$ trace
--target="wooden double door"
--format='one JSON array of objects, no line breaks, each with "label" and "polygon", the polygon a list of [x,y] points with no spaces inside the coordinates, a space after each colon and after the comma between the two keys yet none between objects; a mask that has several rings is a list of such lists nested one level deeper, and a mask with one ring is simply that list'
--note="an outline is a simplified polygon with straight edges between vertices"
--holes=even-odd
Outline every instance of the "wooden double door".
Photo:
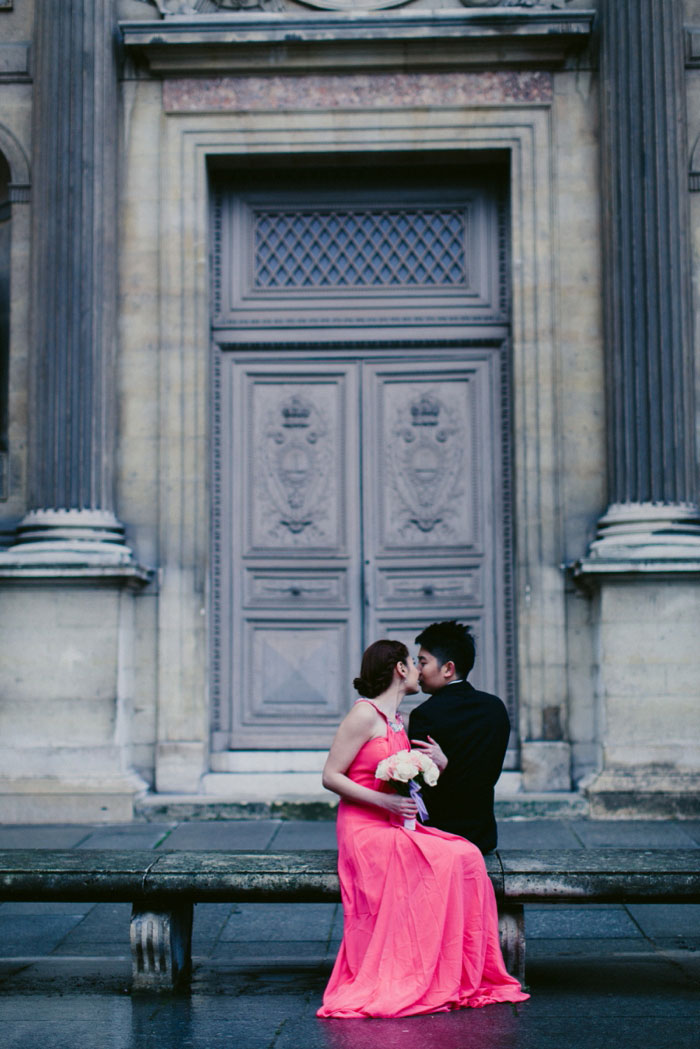
[{"label": "wooden double door", "polygon": [[306,170],[269,168],[217,175],[212,184],[212,340],[213,344],[211,685],[213,749],[298,749],[325,748],[350,702],[363,648],[379,636],[402,638],[415,653],[414,636],[433,620],[457,618],[473,626],[479,651],[473,681],[504,696],[514,714],[507,346],[509,327],[507,174],[491,161],[483,170],[437,155],[384,166],[374,157],[347,170],[318,163]]},{"label": "wooden double door", "polygon": [[217,682],[220,700],[217,746],[248,749],[324,748],[355,695],[351,687],[364,646],[380,637],[400,638],[415,652],[414,636],[431,621],[456,618],[473,626],[479,656],[472,680],[512,701],[509,674],[507,493],[504,488],[503,344],[422,349],[319,356],[219,351],[220,400],[217,549],[219,637]]}]

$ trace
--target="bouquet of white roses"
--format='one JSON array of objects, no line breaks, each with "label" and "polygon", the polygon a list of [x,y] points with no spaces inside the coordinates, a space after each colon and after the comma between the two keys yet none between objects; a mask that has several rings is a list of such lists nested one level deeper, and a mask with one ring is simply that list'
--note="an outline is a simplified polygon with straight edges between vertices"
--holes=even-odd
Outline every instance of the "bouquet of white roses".
[{"label": "bouquet of white roses", "polygon": [[[381,781],[391,782],[396,792],[404,796],[409,796],[416,802],[419,818],[423,821],[429,816],[421,794],[421,786],[434,786],[439,776],[438,766],[428,755],[418,750],[399,751],[380,761],[374,776]],[[404,819],[404,828],[415,829],[415,819]]]}]

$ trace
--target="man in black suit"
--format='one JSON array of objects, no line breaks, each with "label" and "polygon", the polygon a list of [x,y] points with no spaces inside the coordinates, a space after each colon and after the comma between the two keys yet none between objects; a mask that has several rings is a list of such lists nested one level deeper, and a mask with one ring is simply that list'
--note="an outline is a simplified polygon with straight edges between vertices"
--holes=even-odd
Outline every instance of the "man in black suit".
[{"label": "man in black suit", "polygon": [[476,646],[467,626],[452,621],[432,624],[416,637],[421,689],[431,697],[413,710],[409,719],[409,738],[435,759],[442,771],[436,786],[422,791],[431,825],[469,839],[485,853],[495,849],[497,842],[497,832],[494,814],[494,786],[500,775],[508,741],[510,728],[508,713],[502,701],[495,696],[474,689],[466,680],[474,664]]}]

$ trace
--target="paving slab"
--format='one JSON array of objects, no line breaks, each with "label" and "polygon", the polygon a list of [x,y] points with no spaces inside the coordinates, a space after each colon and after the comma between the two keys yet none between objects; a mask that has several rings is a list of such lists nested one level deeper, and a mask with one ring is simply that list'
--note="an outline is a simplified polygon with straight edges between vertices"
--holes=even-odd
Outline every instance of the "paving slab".
[{"label": "paving slab", "polygon": [[361,1020],[314,1019],[292,1020],[285,1025],[275,1043],[275,1049],[353,1049],[404,1049],[408,1046],[421,1045],[438,1047],[442,1049],[516,1049],[518,1032],[523,1016],[510,1005],[495,1005],[487,1008],[397,1019]]},{"label": "paving slab", "polygon": [[627,909],[644,934],[654,939],[658,937],[669,937],[677,935],[688,935],[700,937],[700,904],[684,904],[680,906],[672,904],[628,904]]},{"label": "paving slab", "polygon": [[282,821],[276,820],[242,820],[218,821],[195,821],[178,824],[159,844],[159,849],[195,850],[199,849],[216,850],[262,850],[268,848]]},{"label": "paving slab", "polygon": [[[603,821],[575,820],[571,825],[574,832],[580,839],[585,847],[644,848],[696,848],[698,843],[687,831],[683,821],[628,820]],[[534,847],[542,847],[538,844]]]},{"label": "paving slab", "polygon": [[[610,1044],[633,1049],[697,1049],[697,1028],[695,1019],[678,1019],[670,1027],[668,1020],[645,1017],[643,1023],[633,1018],[579,1015],[552,1018],[530,1019],[525,1014],[527,1007],[526,1002],[515,1019],[507,1014],[508,1006],[492,1006],[482,1010],[469,1010],[423,1017],[412,1017],[407,1020],[343,1020],[291,1021],[284,1026],[274,1043],[274,1049],[374,1049],[405,1049],[407,1044],[437,1045],[441,1049],[599,1049]],[[487,1022],[485,1014],[496,1012],[500,1013],[497,1022]]]},{"label": "paving slab", "polygon": [[[196,969],[191,999],[97,993],[62,993],[57,985],[42,994],[41,973],[34,967],[33,992],[2,997],[4,1049],[76,1049],[220,1049],[406,1049],[407,1045],[422,1044],[451,1049],[596,1049],[612,1044],[629,1049],[696,1049],[700,1004],[697,988],[673,959],[656,956],[601,958],[595,947],[592,954],[568,960],[531,958],[529,980],[533,998],[519,1006],[506,1005],[396,1020],[318,1020],[315,1015],[328,974],[328,965],[320,971],[297,969],[243,973],[204,965]],[[80,970],[74,965],[64,967],[73,988],[81,984]],[[108,978],[129,970],[112,965]]]},{"label": "paving slab", "polygon": [[29,914],[21,915],[0,915],[0,941],[3,957],[31,956],[50,953],[83,918],[79,915],[63,914],[45,915]]},{"label": "paving slab", "polygon": [[227,995],[216,998],[195,994],[188,1000],[175,1000],[161,1005],[133,1000],[129,1048],[169,1049],[262,1049],[274,1045],[278,1033],[285,1023],[299,1016],[306,1007],[306,999],[297,977],[286,975],[283,979],[260,985],[254,981],[230,987]]},{"label": "paving slab", "polygon": [[663,951],[664,957],[668,958],[679,970],[683,971],[685,975],[693,984],[697,989],[700,996],[700,944],[692,951],[682,950],[672,946],[663,947]]},{"label": "paving slab", "polygon": [[544,909],[527,906],[525,912],[526,943],[533,939],[542,938],[549,939],[560,938],[569,940],[577,937],[605,939],[634,938],[642,935],[638,927],[623,907],[598,909],[591,907],[570,908],[561,906]]},{"label": "paving slab", "polygon": [[315,940],[328,941],[339,904],[323,904],[240,904],[235,907],[220,937],[221,941],[233,940],[258,942],[288,940]]},{"label": "paving slab", "polygon": [[196,904],[194,908],[193,921],[192,948],[193,954],[209,954],[216,944],[233,911],[234,907],[233,903],[206,903],[204,904]]},{"label": "paving slab", "polygon": [[129,944],[129,929],[132,905],[128,903],[118,903],[110,904],[104,903],[95,905],[71,930],[61,945],[62,953],[69,953],[70,949],[78,944],[89,943],[97,945],[112,943]]},{"label": "paving slab", "polygon": [[528,820],[524,821],[498,821],[498,848],[509,849],[523,849],[530,850],[534,848],[561,849],[579,849],[584,847],[578,835],[575,834],[570,821],[540,820]]},{"label": "paving slab", "polygon": [[597,1015],[636,1017],[639,1022],[646,1017],[693,1018],[700,1023],[700,998],[697,987],[665,957],[659,954],[631,954],[621,957],[593,954],[572,958],[564,966],[559,959],[532,959],[528,973],[528,986],[533,998],[526,1004],[530,1017],[592,1014],[594,1004]]},{"label": "paving slab", "polygon": [[12,825],[8,826],[0,826],[0,849],[25,848],[34,848],[53,849],[74,848],[82,842],[97,828],[89,825]]},{"label": "paving slab", "polygon": [[343,910],[342,906],[338,906],[331,930],[331,938],[339,940],[342,938],[343,932]]},{"label": "paving slab", "polygon": [[154,848],[176,827],[176,823],[152,823],[146,824],[130,823],[103,826],[91,831],[85,839],[78,844],[77,848],[86,849],[117,849],[122,850],[127,848],[142,849]]},{"label": "paving slab", "polygon": [[[326,939],[284,940],[251,941],[231,940],[227,941],[220,939],[212,951],[210,957],[215,963],[227,963],[237,970],[260,967],[264,968],[286,966],[295,966],[301,962],[318,966],[328,961],[333,962],[338,949],[332,950]],[[203,959],[202,964],[206,966],[208,959]]]},{"label": "paving slab", "polygon": [[131,948],[128,932],[124,940],[73,940],[67,939],[60,943],[52,953],[50,958],[91,958],[98,959],[92,963],[98,970],[102,963],[102,958],[122,958],[126,959],[131,957]]},{"label": "paving slab", "polygon": [[275,851],[306,849],[337,849],[337,842],[335,821],[290,821],[282,822],[271,844],[271,848]]},{"label": "paving slab", "polygon": [[9,915],[38,915],[69,914],[79,916],[84,916],[96,905],[91,902],[41,901],[24,902],[20,901],[8,901],[0,905],[0,916]]},{"label": "paving slab", "polygon": [[120,956],[86,955],[79,957],[53,954],[15,964],[9,959],[0,959],[0,1015],[4,1014],[4,1003],[16,996],[25,997],[31,1002],[53,1001],[74,995],[84,994],[90,1000],[103,995],[121,998],[128,995],[131,981],[131,957],[125,954]]},{"label": "paving slab", "polygon": [[95,1049],[106,1046],[128,1045],[129,1033],[127,1023],[118,1021],[112,1016],[105,1015],[101,1020],[84,1021],[74,1016],[72,1020],[66,1020],[62,1022],[53,1021],[46,1017],[40,1020],[35,1019],[15,1021],[6,1027],[4,1035],[4,1049],[35,1049],[40,1046],[44,1049],[74,1049],[79,1046],[83,1049]]},{"label": "paving slab", "polygon": [[683,821],[681,826],[685,833],[689,835],[694,840],[699,847],[700,845],[700,820],[692,820],[690,821]]},{"label": "paving slab", "polygon": [[560,933],[552,938],[542,937],[530,937],[526,945],[526,972],[529,973],[530,963],[533,959],[544,959],[561,958],[566,965],[566,959],[576,956],[592,956],[622,959],[629,954],[648,954],[654,950],[647,939],[641,936],[630,938],[606,937],[586,937],[580,934],[570,938],[564,938]]}]

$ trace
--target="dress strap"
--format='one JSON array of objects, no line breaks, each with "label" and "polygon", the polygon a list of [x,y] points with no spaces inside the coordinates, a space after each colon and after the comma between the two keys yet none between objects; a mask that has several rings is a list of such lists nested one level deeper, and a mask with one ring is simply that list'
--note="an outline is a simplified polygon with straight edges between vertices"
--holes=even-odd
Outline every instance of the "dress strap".
[{"label": "dress strap", "polygon": [[395,732],[401,731],[404,728],[401,714],[397,711],[395,716],[397,720],[393,721],[371,700],[364,697],[360,697],[354,701],[355,703],[364,702],[369,703],[384,719],[389,727]]},{"label": "dress strap", "polygon": [[363,697],[359,697],[354,701],[354,705],[361,702],[369,703],[373,708],[387,720],[386,716],[374,702],[370,699]]}]

